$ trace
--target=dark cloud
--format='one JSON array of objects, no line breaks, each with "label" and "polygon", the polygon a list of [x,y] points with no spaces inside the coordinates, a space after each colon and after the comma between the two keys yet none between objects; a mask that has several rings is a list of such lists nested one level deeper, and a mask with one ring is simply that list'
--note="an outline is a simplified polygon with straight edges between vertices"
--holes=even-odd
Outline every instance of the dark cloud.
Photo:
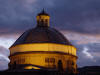
[{"label": "dark cloud", "polygon": [[100,13],[100,1],[98,0],[86,0],[82,1],[78,0],[46,0],[43,1],[39,0],[16,0],[0,0],[0,30],[0,34],[4,34],[19,33],[25,31],[25,30],[35,26],[36,25],[36,21],[35,17],[38,12],[43,8],[46,8],[47,12],[49,12],[51,16],[51,26],[55,27],[59,29],[72,31],[76,32],[98,34],[96,33],[100,33]]},{"label": "dark cloud", "polygon": [[72,41],[72,44],[76,46],[77,50],[78,62],[77,60],[78,67],[89,66],[98,66],[99,65],[100,67],[100,62],[99,64],[100,60],[100,50],[99,52],[100,47],[100,43],[94,43],[80,44],[80,45],[76,43],[78,42],[74,40],[74,42],[72,39],[71,43]]},{"label": "dark cloud", "polygon": [[100,52],[99,48],[100,50],[100,43],[94,43],[92,44],[91,44],[86,45],[92,49],[88,52]]},{"label": "dark cloud", "polygon": [[83,0],[85,1],[75,0],[76,1],[72,0],[63,0],[59,2],[55,5],[55,15],[53,16],[56,22],[55,22],[56,24],[54,25],[58,25],[60,29],[63,29],[76,32],[87,33],[93,33],[95,34],[100,33],[100,26],[99,28],[100,21],[99,23],[100,19],[100,13],[99,15],[100,11],[100,4],[99,6],[100,1],[96,0],[97,1],[91,0]]}]

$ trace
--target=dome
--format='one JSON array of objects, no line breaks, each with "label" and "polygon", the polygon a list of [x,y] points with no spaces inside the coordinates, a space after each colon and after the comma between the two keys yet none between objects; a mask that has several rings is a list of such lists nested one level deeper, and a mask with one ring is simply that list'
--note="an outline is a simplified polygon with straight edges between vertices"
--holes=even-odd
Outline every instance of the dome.
[{"label": "dome", "polygon": [[32,29],[30,29],[23,33],[16,41],[12,46],[18,45],[21,44],[35,43],[54,43],[67,45],[71,45],[71,44],[60,32],[53,28],[49,27],[37,27],[39,26],[36,27]]},{"label": "dome", "polygon": [[[77,66],[76,63],[77,58],[76,53],[76,48],[72,45],[71,44],[64,35],[55,29],[50,27],[49,20],[50,20],[50,16],[46,13],[43,11],[44,12],[40,13],[36,16],[37,22],[37,26],[34,28],[28,30],[23,33],[15,42],[9,49],[10,49],[10,57],[9,55],[10,61],[11,61],[9,65],[11,70],[14,70],[16,72],[17,68],[18,70],[22,70],[25,69],[25,71],[33,69],[41,69],[41,70],[45,68],[46,69],[55,70],[60,71],[60,67],[61,68],[61,72],[63,72],[67,71],[72,73],[77,72],[76,69]],[[71,63],[74,63],[73,66]],[[69,63],[70,62],[70,65]]]}]

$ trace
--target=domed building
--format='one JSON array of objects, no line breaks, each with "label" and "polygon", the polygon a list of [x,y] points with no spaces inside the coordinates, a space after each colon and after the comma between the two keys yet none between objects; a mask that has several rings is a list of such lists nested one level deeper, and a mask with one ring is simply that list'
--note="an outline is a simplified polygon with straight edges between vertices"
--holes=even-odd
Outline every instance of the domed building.
[{"label": "domed building", "polygon": [[21,35],[9,49],[10,49],[10,59],[11,61],[9,65],[10,69],[19,69],[19,70],[23,69],[27,70],[32,69],[47,69],[58,70],[66,72],[76,73],[77,69],[76,60],[77,62],[76,50],[75,46],[72,45],[60,32],[55,29],[50,27],[49,22],[50,16],[44,11],[42,11],[42,12],[38,14],[36,18],[37,18],[37,26],[34,28],[28,30]]}]

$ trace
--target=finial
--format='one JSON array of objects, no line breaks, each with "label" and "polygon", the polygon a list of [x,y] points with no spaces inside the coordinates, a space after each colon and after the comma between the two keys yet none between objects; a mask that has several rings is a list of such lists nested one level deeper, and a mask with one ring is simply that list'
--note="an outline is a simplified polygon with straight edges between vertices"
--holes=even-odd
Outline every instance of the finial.
[{"label": "finial", "polygon": [[48,14],[44,11],[46,10],[43,8],[41,13],[44,14]]},{"label": "finial", "polygon": [[46,13],[43,7],[42,11],[38,14],[38,16],[43,15],[49,16],[50,15]]}]

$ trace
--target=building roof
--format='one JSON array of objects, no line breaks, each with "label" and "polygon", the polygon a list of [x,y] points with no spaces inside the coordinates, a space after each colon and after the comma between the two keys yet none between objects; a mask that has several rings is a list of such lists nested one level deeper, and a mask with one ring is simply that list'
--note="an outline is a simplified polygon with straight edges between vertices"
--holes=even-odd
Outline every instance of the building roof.
[{"label": "building roof", "polygon": [[43,8],[42,12],[41,12],[36,16],[44,15],[49,16],[49,14],[47,14],[44,10]]},{"label": "building roof", "polygon": [[36,43],[55,43],[60,44],[71,45],[71,44],[60,32],[53,28],[49,27],[37,27],[39,26],[36,27],[32,29],[30,29],[23,33],[15,42],[12,46],[19,45],[19,44],[23,44]]}]

